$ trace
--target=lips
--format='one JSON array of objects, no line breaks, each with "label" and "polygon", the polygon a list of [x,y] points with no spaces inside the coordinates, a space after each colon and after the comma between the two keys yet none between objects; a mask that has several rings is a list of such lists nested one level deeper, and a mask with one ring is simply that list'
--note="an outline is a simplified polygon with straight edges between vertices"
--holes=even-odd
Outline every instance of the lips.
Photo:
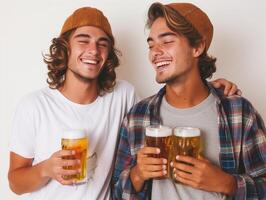
[{"label": "lips", "polygon": [[158,62],[155,62],[155,65],[157,68],[165,66],[170,64],[172,62],[170,61],[162,61]]},{"label": "lips", "polygon": [[168,59],[162,59],[158,60],[154,60],[153,63],[155,67],[155,69],[157,72],[161,72],[166,70],[169,65],[171,64],[172,60]]},{"label": "lips", "polygon": [[85,64],[90,64],[95,65],[99,63],[99,60],[93,59],[91,59],[81,58],[81,62],[83,62]]}]

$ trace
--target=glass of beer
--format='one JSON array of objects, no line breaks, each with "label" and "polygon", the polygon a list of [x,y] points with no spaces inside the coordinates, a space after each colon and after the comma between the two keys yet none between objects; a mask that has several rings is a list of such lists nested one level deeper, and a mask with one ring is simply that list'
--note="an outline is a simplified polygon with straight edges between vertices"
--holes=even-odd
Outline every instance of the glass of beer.
[{"label": "glass of beer", "polygon": [[189,127],[178,127],[174,128],[173,150],[173,154],[174,156],[179,155],[184,155],[193,157],[197,158],[200,154],[201,147],[200,130],[201,129]]},{"label": "glass of beer", "polygon": [[75,155],[67,156],[63,157],[63,159],[79,159],[80,161],[80,166],[65,166],[62,168],[67,169],[81,169],[81,172],[75,175],[69,175],[62,177],[65,179],[73,179],[75,180],[77,184],[86,182],[87,176],[87,160],[88,138],[86,132],[83,130],[66,130],[68,131],[64,131],[62,136],[61,141],[62,150],[73,150],[75,151]]},{"label": "glass of beer", "polygon": [[170,174],[170,156],[172,144],[172,129],[166,126],[158,125],[152,125],[147,127],[146,126],[146,131],[145,142],[146,146],[151,147],[156,147],[160,149],[160,154],[156,154],[152,155],[153,157],[158,158],[163,158],[167,159],[167,174],[164,176],[157,179],[161,179],[169,177],[170,177],[169,172]]},{"label": "glass of beer", "polygon": [[[201,152],[201,144],[200,129],[191,127],[177,127],[175,128],[174,129],[172,155],[172,161],[176,161],[175,157],[178,155],[182,155],[189,156],[196,158],[198,158]],[[171,176],[173,177],[173,173]]]}]

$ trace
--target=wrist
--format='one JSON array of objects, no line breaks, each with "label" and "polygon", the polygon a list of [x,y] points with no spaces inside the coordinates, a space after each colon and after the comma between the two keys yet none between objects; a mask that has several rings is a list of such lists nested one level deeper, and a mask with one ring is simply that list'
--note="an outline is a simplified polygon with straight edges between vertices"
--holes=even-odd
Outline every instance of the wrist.
[{"label": "wrist", "polygon": [[144,184],[145,180],[140,176],[139,175],[140,173],[137,166],[133,166],[135,167],[131,168],[130,173],[130,177],[132,184],[135,187],[133,188],[137,191],[136,192],[142,191],[141,190]]},{"label": "wrist", "polygon": [[230,196],[234,196],[236,192],[237,188],[237,181],[235,177],[229,174],[226,174],[225,178],[226,177],[224,184],[223,182],[224,188],[223,190],[222,193]]},{"label": "wrist", "polygon": [[48,174],[46,166],[47,164],[47,160],[45,160],[43,161],[38,164],[37,163],[39,170],[41,179],[42,178],[50,178],[50,176]]}]

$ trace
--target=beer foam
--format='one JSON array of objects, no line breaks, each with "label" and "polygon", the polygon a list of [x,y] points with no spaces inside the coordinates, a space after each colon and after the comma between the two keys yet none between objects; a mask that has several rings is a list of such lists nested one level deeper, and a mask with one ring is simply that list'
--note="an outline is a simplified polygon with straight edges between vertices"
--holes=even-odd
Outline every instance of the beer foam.
[{"label": "beer foam", "polygon": [[146,136],[155,137],[164,137],[171,136],[172,134],[172,129],[166,126],[158,125],[154,125],[146,127]]},{"label": "beer foam", "polygon": [[81,130],[75,129],[77,130],[73,129],[75,130],[69,130],[63,131],[62,136],[63,139],[78,139],[87,137],[85,130]]},{"label": "beer foam", "polygon": [[200,136],[200,129],[191,127],[176,127],[174,130],[174,135],[180,137],[195,137]]}]

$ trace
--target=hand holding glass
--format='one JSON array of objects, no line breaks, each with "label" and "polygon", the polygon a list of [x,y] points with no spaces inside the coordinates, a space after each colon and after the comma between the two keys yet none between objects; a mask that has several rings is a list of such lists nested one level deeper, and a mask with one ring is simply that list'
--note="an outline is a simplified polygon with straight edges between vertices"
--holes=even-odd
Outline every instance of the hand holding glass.
[{"label": "hand holding glass", "polygon": [[156,147],[160,149],[160,152],[161,153],[152,155],[153,157],[158,158],[163,158],[167,159],[167,174],[160,178],[165,178],[169,177],[170,169],[170,155],[172,143],[172,138],[171,140],[172,134],[172,129],[166,126],[158,125],[152,125],[147,127],[146,128],[146,135],[145,140],[146,146],[151,147]]},{"label": "hand holding glass", "polygon": [[86,182],[87,174],[87,159],[88,139],[86,133],[84,130],[67,130],[69,131],[64,131],[63,134],[61,141],[62,150],[73,150],[75,151],[75,155],[71,156],[66,156],[62,159],[79,159],[80,161],[80,166],[64,166],[63,168],[66,169],[77,169],[80,167],[80,173],[75,175],[64,176],[63,178],[66,179],[74,179],[77,183],[81,183]]}]

